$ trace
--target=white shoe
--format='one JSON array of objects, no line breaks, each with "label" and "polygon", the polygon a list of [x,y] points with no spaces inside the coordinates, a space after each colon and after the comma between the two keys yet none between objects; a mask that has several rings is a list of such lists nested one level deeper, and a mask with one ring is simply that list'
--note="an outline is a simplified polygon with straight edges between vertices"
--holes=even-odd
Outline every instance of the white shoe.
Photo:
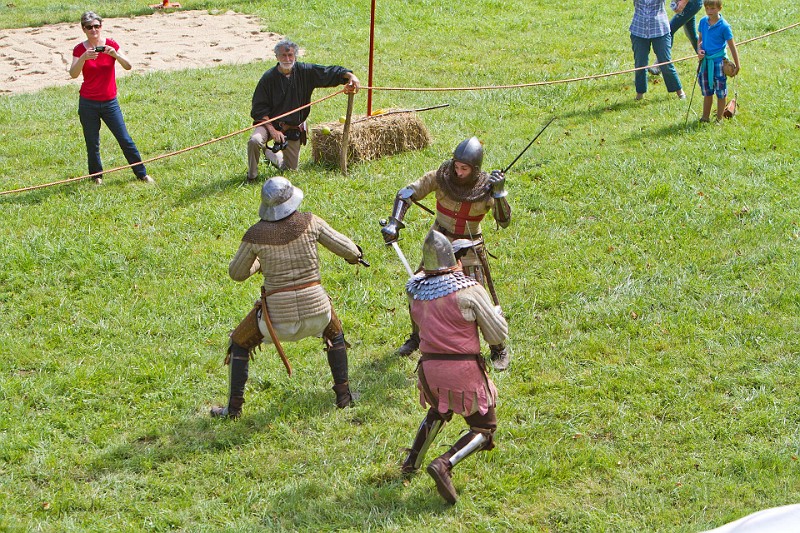
[{"label": "white shoe", "polygon": [[145,177],[139,178],[139,179],[144,182],[148,184],[155,184],[155,180],[148,175],[143,176]]}]

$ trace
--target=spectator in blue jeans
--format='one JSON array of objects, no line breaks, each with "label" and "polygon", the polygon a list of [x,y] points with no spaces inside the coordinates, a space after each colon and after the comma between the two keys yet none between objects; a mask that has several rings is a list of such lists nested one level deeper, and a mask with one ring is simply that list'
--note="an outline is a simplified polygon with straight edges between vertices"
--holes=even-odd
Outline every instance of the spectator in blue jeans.
[{"label": "spectator in blue jeans", "polygon": [[127,130],[117,98],[117,89],[114,64],[118,63],[126,70],[133,68],[126,56],[120,52],[119,45],[113,39],[101,37],[102,18],[93,12],[87,11],[81,16],[81,25],[87,39],[75,46],[72,53],[73,58],[69,71],[71,77],[76,78],[83,73],[83,81],[81,86],[78,112],[86,144],[89,173],[97,175],[93,178],[97,184],[102,184],[102,163],[100,155],[100,134],[101,120],[105,123],[118,142],[128,163],[133,165],[132,170],[138,179],[147,183],[155,183],[147,173],[138,150]]},{"label": "spectator in blue jeans", "polygon": [[[629,29],[636,69],[635,76],[636,100],[641,100],[647,91],[647,74],[645,68],[649,63],[649,55],[651,47],[656,56],[658,63],[671,62],[671,48],[672,38],[670,32],[670,27],[665,8],[664,0],[634,0],[634,15]],[[669,93],[675,92],[680,99],[685,99],[686,96],[674,65],[670,63],[663,66],[664,82]]]},{"label": "spectator in blue jeans", "polygon": [[675,14],[670,21],[670,32],[674,40],[675,33],[682,27],[694,50],[698,52],[698,37],[695,16],[703,6],[703,0],[678,0],[675,9]]},{"label": "spectator in blue jeans", "polygon": [[[675,14],[670,21],[670,31],[672,38],[673,46],[675,33],[682,27],[685,33],[696,53],[698,50],[698,37],[695,16],[703,6],[702,0],[674,0],[671,3]],[[656,75],[660,75],[660,67],[652,67],[647,69],[649,73]]]}]

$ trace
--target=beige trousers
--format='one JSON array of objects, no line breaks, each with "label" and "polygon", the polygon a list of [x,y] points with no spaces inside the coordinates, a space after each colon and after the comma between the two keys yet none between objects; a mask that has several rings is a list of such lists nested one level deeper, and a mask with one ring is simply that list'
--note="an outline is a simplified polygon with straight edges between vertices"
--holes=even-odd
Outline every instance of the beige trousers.
[{"label": "beige trousers", "polygon": [[262,153],[266,155],[267,159],[280,170],[296,170],[299,165],[300,141],[288,141],[288,146],[282,151],[275,153],[266,148],[266,142],[270,140],[270,136],[267,130],[264,126],[257,126],[251,135],[248,142],[248,165],[247,178],[254,181],[258,176],[258,167]]}]

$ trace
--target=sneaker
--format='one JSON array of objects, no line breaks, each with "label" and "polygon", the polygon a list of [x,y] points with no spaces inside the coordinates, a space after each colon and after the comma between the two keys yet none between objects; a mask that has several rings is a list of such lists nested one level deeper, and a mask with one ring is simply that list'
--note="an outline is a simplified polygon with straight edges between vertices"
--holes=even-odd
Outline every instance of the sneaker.
[{"label": "sneaker", "polygon": [[642,100],[644,96],[644,94],[642,93],[637,93],[635,97],[635,100],[638,101]]},{"label": "sneaker", "polygon": [[647,72],[654,76],[658,76],[662,74],[661,73],[660,67],[654,66],[656,67],[649,67],[647,68]]},{"label": "sneaker", "polygon": [[95,177],[94,179],[94,183],[97,185],[102,185],[103,183],[103,179],[100,177]]},{"label": "sneaker", "polygon": [[680,90],[678,91],[677,92],[677,96],[680,100],[684,100],[686,99],[686,95],[685,91],[681,90]]},{"label": "sneaker", "polygon": [[145,177],[138,178],[145,183],[150,184],[155,184],[155,181],[148,175],[143,176]]}]

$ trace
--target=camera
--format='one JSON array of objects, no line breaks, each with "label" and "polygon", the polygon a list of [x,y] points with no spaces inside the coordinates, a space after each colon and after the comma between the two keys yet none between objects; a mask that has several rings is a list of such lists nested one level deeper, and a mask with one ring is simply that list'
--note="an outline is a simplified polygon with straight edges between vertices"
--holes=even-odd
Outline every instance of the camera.
[{"label": "camera", "polygon": [[106,48],[106,46],[98,46],[94,47],[94,49],[95,52],[100,53],[104,52]]},{"label": "camera", "polygon": [[281,151],[287,147],[289,142],[285,141],[284,142],[278,143],[279,142],[274,142],[272,146],[268,147],[273,153],[276,153]]}]

